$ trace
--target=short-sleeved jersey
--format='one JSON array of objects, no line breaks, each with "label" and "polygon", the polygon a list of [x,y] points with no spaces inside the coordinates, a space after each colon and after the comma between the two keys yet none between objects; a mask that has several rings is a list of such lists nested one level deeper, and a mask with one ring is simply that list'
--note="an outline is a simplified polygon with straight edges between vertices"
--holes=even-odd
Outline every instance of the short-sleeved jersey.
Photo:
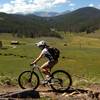
[{"label": "short-sleeved jersey", "polygon": [[44,48],[41,53],[42,54],[50,61],[54,61],[54,59],[50,53],[49,52],[47,48]]}]

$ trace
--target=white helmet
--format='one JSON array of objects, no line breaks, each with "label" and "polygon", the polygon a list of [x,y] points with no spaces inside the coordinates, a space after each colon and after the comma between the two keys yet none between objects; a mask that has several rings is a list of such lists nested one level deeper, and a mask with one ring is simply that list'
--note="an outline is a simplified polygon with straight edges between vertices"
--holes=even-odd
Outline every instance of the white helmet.
[{"label": "white helmet", "polygon": [[35,44],[39,47],[40,46],[45,46],[46,44],[47,43],[43,40]]}]

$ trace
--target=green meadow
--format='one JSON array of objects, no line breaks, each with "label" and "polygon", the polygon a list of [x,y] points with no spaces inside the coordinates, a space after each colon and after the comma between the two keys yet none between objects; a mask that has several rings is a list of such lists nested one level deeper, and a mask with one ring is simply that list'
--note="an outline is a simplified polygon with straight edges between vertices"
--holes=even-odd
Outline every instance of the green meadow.
[{"label": "green meadow", "polygon": [[[59,59],[59,63],[51,70],[53,71],[58,69],[62,69],[65,70],[71,74],[73,81],[73,85],[84,85],[87,83],[100,83],[100,37],[99,33],[100,31],[98,31],[94,34],[92,34],[88,35],[83,33],[84,34],[79,34],[67,33],[59,32],[61,33],[63,38],[62,39],[46,37],[34,38],[15,38],[8,34],[1,34],[0,37],[0,42],[1,40],[3,44],[3,48],[1,49],[0,50],[0,80],[1,80],[5,81],[1,78],[4,76],[9,78],[5,78],[5,80],[10,78],[12,79],[17,79],[19,74],[23,71],[25,70],[29,70],[30,68],[30,63],[39,55],[40,51],[34,44],[39,41],[42,40],[43,40],[47,41],[49,45],[53,47],[57,47],[61,52],[60,58]],[[20,44],[18,45],[11,45],[11,41],[12,41],[15,40],[19,41]],[[43,59],[37,64],[39,65],[43,64],[45,61],[45,59]]]}]

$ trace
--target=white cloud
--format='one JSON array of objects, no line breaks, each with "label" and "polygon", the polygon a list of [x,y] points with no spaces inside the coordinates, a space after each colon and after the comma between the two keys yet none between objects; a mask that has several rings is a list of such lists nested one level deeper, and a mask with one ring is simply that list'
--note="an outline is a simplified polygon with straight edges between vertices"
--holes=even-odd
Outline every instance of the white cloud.
[{"label": "white cloud", "polygon": [[7,3],[5,4],[4,5],[0,7],[0,12],[9,12],[7,13],[12,12],[12,10],[13,6]]},{"label": "white cloud", "polygon": [[74,3],[70,3],[69,6],[75,6],[75,4]]},{"label": "white cloud", "polygon": [[72,0],[11,0],[10,2],[2,5],[0,5],[0,12],[13,13],[25,13],[23,14],[27,13],[31,13],[35,11],[43,10],[47,10],[53,7],[53,6],[57,6],[58,4],[62,4],[70,2]]},{"label": "white cloud", "polygon": [[54,0],[53,5],[58,4],[65,3],[70,0]]},{"label": "white cloud", "polygon": [[89,7],[94,7],[94,4],[89,4]]}]

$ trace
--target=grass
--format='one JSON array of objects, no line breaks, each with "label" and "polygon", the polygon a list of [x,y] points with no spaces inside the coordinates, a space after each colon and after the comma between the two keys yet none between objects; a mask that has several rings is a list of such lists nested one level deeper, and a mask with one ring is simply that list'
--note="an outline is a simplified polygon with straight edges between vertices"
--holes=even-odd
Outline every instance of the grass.
[{"label": "grass", "polygon": [[[30,68],[29,65],[32,61],[32,60],[36,58],[40,52],[40,50],[36,47],[35,47],[34,43],[39,42],[37,41],[43,40],[47,41],[49,45],[59,48],[61,52],[61,56],[60,57],[59,62],[53,69],[53,71],[57,69],[63,69],[69,72],[72,76],[75,84],[77,84],[77,81],[81,84],[82,81],[85,80],[84,82],[89,81],[87,82],[94,83],[100,83],[100,38],[98,38],[92,35],[92,36],[83,35],[65,34],[61,33],[64,38],[63,39],[51,38],[45,38],[45,37],[30,39],[32,38],[13,38],[12,36],[3,34],[1,36],[0,34],[0,39],[3,43],[4,48],[8,48],[6,49],[0,49],[0,74],[2,77],[2,74],[6,76],[12,77],[16,77],[17,78],[20,73],[25,70]],[[20,45],[16,46],[10,45],[10,42],[13,40],[18,40],[20,43]],[[46,61],[44,59],[39,62],[39,65]],[[13,54],[14,55],[9,55],[9,54]],[[77,80],[75,80],[76,78]]]}]

